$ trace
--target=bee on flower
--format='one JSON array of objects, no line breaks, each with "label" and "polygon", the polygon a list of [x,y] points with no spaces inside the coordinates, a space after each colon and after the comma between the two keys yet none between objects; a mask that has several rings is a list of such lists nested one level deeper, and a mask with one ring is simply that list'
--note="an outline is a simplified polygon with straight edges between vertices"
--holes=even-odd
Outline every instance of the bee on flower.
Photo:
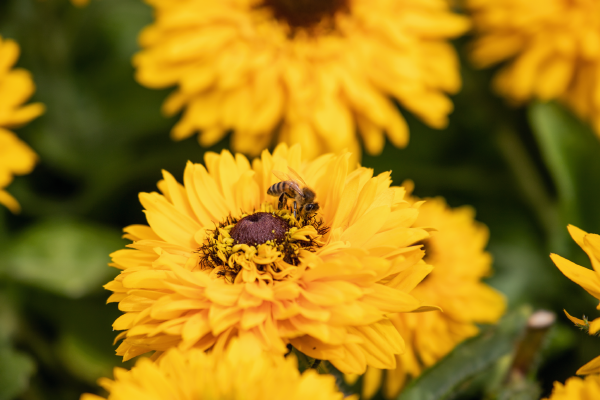
[{"label": "bee on flower", "polygon": [[[123,315],[112,324],[122,342],[116,352],[126,360],[148,352],[160,353],[176,347],[183,351],[193,348],[221,352],[234,337],[255,337],[263,350],[280,355],[287,353],[290,345],[309,357],[329,361],[339,370],[349,373],[363,373],[368,365],[380,368],[394,368],[397,355],[403,351],[403,339],[389,317],[393,314],[438,309],[416,299],[409,293],[432,269],[423,260],[422,241],[429,237],[429,229],[414,227],[420,204],[406,201],[404,187],[392,186],[389,172],[374,176],[371,169],[349,166],[350,154],[322,156],[312,161],[303,161],[301,146],[279,145],[273,154],[266,151],[251,163],[242,155],[206,153],[204,165],[188,163],[181,185],[167,171],[158,186],[162,193],[141,193],[140,197],[149,224],[125,228],[130,245],[112,254],[113,264],[122,273],[104,287],[113,292],[108,301],[118,303]],[[273,171],[295,171],[318,197],[320,206],[315,213],[294,215],[293,205],[281,205],[278,197],[269,195],[269,188],[281,183]]]}]

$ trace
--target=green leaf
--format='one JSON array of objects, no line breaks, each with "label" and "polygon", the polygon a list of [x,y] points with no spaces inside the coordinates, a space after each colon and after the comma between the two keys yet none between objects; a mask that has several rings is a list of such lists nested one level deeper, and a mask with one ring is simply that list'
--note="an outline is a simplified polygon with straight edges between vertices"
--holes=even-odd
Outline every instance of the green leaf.
[{"label": "green leaf", "polygon": [[464,342],[455,348],[451,353],[438,363],[426,371],[409,385],[399,396],[397,400],[430,400],[447,399],[450,395],[469,389],[465,383],[475,378],[478,374],[486,372],[494,363],[512,352],[531,312],[527,306],[509,314],[503,318],[497,326],[490,327],[478,336]]},{"label": "green leaf", "polygon": [[83,222],[52,219],[36,224],[19,235],[7,248],[0,267],[0,272],[20,282],[45,289],[70,298],[77,298],[101,288],[116,273],[106,265],[109,261],[109,253],[124,246],[119,232],[105,227]]},{"label": "green leaf", "polygon": [[68,332],[60,338],[57,349],[57,352],[64,366],[68,369],[71,374],[88,383],[94,385],[99,377],[111,377],[116,358],[113,352],[104,352],[84,337],[77,336],[71,332]]},{"label": "green leaf", "polygon": [[29,380],[35,369],[35,364],[30,357],[7,346],[5,347],[0,347],[0,400],[11,400],[25,390],[29,384]]},{"label": "green leaf", "polygon": [[0,290],[0,347],[4,344],[9,342],[14,335],[17,330],[17,310],[12,299]]},{"label": "green leaf", "polygon": [[529,109],[529,119],[542,153],[543,158],[553,178],[557,190],[564,225],[569,223],[594,232],[600,232],[600,215],[597,211],[597,200],[600,195],[600,140],[587,125],[558,105],[553,103],[533,103]]},{"label": "green leaf", "polygon": [[291,352],[296,356],[298,363],[298,368],[301,373],[310,368],[315,364],[315,359],[306,355],[295,348],[293,346]]}]

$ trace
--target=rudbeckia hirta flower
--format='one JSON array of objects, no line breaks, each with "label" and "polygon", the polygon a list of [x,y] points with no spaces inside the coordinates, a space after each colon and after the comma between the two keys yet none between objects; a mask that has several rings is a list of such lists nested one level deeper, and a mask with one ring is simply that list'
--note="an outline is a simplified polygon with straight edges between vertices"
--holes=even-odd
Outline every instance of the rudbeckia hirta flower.
[{"label": "rudbeckia hirta flower", "polygon": [[0,203],[15,213],[21,209],[16,199],[4,190],[11,182],[14,175],[20,175],[30,173],[36,163],[37,155],[22,141],[12,132],[7,129],[23,125],[44,112],[43,104],[37,103],[22,105],[36,90],[30,73],[22,69],[12,69],[18,58],[20,50],[18,45],[10,39],[3,39],[0,35]]},{"label": "rudbeckia hirta flower", "polygon": [[[568,228],[570,234],[573,239],[587,254],[590,259],[593,270],[580,266],[562,257],[555,254],[551,254],[551,259],[564,275],[579,285],[594,297],[600,300],[600,235],[594,234],[590,234],[570,224]],[[594,335],[600,331],[600,318],[597,318],[590,322],[571,316],[565,311],[568,318],[577,325],[588,330],[589,334]],[[600,356],[595,358],[577,371],[577,375],[583,375],[600,373]],[[600,305],[596,309],[600,309]]]},{"label": "rudbeckia hirta flower", "polygon": [[[263,349],[278,354],[286,353],[288,343],[312,358],[329,361],[346,373],[363,373],[368,364],[379,368],[394,368],[395,355],[404,351],[404,342],[387,316],[391,314],[430,309],[408,293],[432,270],[422,261],[423,251],[418,243],[429,237],[428,229],[412,227],[419,213],[418,206],[404,200],[404,188],[391,186],[390,172],[374,176],[372,170],[360,167],[354,169],[349,166],[349,152],[338,156],[324,155],[311,162],[302,162],[300,146],[279,145],[272,155],[266,150],[251,165],[243,155],[206,153],[204,165],[188,163],[181,186],[167,171],[159,185],[161,193],[142,193],[140,197],[149,225],[135,225],[124,229],[133,244],[112,254],[113,265],[123,272],[105,287],[115,293],[108,300],[117,303],[124,314],[113,323],[114,330],[125,330],[117,337],[123,340],[117,351],[125,360],[150,351],[164,351],[172,347],[220,350],[232,337],[249,335],[258,339]],[[268,188],[279,181],[272,172],[295,171],[315,191],[320,208],[316,214],[294,218],[292,200],[280,211],[277,198],[267,195]]]},{"label": "rudbeckia hirta flower", "polygon": [[[478,333],[477,323],[495,323],[503,315],[506,306],[504,296],[480,280],[491,274],[491,255],[484,250],[488,241],[489,233],[486,226],[474,220],[474,211],[472,207],[450,208],[442,198],[433,198],[426,201],[419,209],[419,215],[414,226],[435,228],[430,237],[423,241],[425,250],[425,262],[433,266],[433,271],[410,293],[419,300],[442,307],[443,312],[398,314],[391,317],[392,323],[396,326],[406,343],[406,352],[397,356],[397,369],[382,371],[371,367],[365,377],[364,394],[368,399],[377,391],[385,375],[383,393],[386,398],[396,398],[408,378],[417,377],[426,368],[434,364],[448,353],[461,341]],[[404,184],[408,192],[412,192],[412,181]],[[409,197],[409,202],[419,202],[419,198]]]},{"label": "rudbeckia hirta flower", "polygon": [[444,128],[453,106],[446,93],[455,93],[461,85],[456,54],[448,39],[461,35],[468,27],[467,18],[451,13],[445,0],[388,1],[384,0],[337,0],[319,1],[253,0],[208,2],[200,0],[146,0],[154,7],[156,22],[141,33],[140,42],[143,49],[134,59],[137,80],[148,88],[178,87],[164,103],[163,110],[169,116],[185,109],[181,119],[172,130],[173,139],[182,139],[199,132],[199,141],[204,146],[211,146],[232,129],[232,146],[234,150],[254,155],[273,142],[300,143],[307,158],[344,149],[358,150],[357,130],[368,152],[375,155],[383,149],[385,134],[394,145],[404,147],[408,140],[408,129],[392,98],[433,128]]},{"label": "rudbeckia hirta flower", "polygon": [[[115,367],[114,380],[103,378],[98,382],[109,393],[107,400],[182,400],[199,399],[258,400],[270,399],[275,400],[341,400],[345,397],[337,389],[333,375],[319,375],[314,369],[309,369],[301,375],[298,371],[296,360],[293,356],[288,358],[274,357],[262,352],[258,346],[250,340],[234,341],[227,351],[223,355],[208,354],[196,349],[183,352],[178,349],[171,349],[155,362],[142,357],[130,371]],[[84,394],[80,400],[105,400],[101,396]]]},{"label": "rudbeckia hirta flower", "polygon": [[564,385],[558,382],[554,383],[553,391],[550,397],[543,400],[594,400],[600,398],[600,375],[591,375],[584,378],[572,377],[568,379]]},{"label": "rudbeckia hirta flower", "polygon": [[536,0],[532,1],[512,0],[467,0],[467,6],[471,11],[478,36],[473,45],[472,58],[477,66],[486,67],[503,61],[507,63],[496,76],[494,85],[498,92],[515,102],[520,103],[535,98],[545,101],[557,99],[566,104],[582,118],[590,122],[600,136],[600,84],[600,35],[600,3],[596,0]]}]

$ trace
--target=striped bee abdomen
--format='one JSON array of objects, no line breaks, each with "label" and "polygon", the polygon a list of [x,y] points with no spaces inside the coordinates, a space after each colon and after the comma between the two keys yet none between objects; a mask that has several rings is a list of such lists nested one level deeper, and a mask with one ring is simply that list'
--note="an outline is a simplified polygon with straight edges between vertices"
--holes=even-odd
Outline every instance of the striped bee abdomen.
[{"label": "striped bee abdomen", "polygon": [[286,182],[278,182],[269,187],[267,194],[273,196],[278,196],[285,192],[287,188],[286,186]]}]

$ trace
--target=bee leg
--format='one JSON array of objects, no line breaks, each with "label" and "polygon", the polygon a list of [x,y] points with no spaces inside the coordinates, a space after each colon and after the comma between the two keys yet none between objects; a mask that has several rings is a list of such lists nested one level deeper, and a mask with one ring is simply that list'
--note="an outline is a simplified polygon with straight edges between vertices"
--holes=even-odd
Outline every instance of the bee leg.
[{"label": "bee leg", "polygon": [[297,203],[298,202],[294,201],[293,206],[293,211],[294,219],[296,219],[297,215]]},{"label": "bee leg", "polygon": [[279,196],[278,207],[279,210],[283,209],[286,202],[286,195],[287,194],[283,193]]}]

